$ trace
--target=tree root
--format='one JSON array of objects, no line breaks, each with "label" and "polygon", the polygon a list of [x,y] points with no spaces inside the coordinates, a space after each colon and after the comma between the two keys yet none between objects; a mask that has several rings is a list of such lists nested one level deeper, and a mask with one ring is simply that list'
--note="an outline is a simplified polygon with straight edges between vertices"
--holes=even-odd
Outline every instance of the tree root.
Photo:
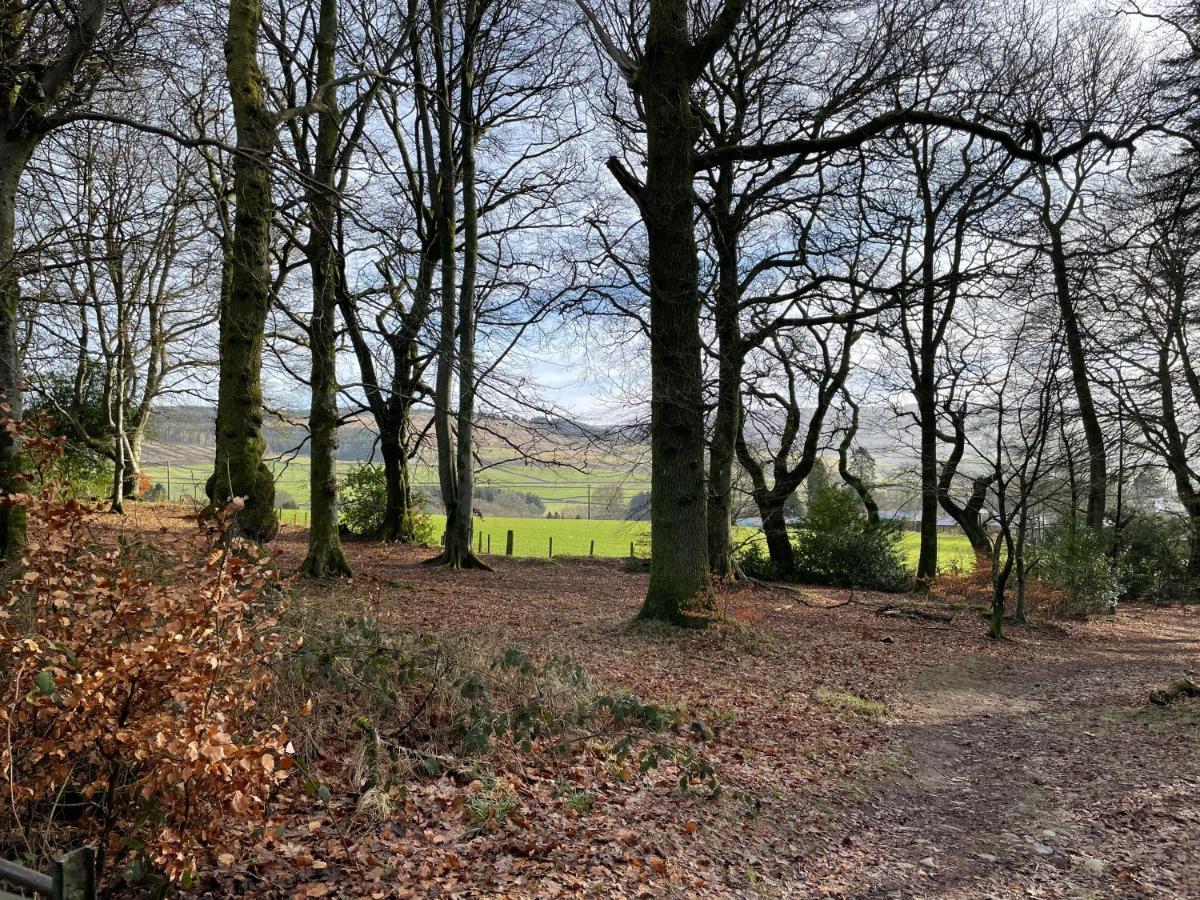
[{"label": "tree root", "polygon": [[443,551],[436,556],[424,561],[423,565],[436,566],[441,566],[457,570],[466,570],[471,569],[491,572],[495,570],[473,553],[469,551],[459,558],[447,551]]},{"label": "tree root", "polygon": [[1156,689],[1151,691],[1149,697],[1150,703],[1160,706],[1165,706],[1181,698],[1189,698],[1200,697],[1200,684],[1186,677],[1173,682],[1166,689]]}]

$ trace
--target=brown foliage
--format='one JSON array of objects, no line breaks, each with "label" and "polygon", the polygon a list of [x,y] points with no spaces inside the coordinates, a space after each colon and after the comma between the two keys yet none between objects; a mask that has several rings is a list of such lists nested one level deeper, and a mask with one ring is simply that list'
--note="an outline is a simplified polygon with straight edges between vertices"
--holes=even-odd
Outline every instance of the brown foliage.
[{"label": "brown foliage", "polygon": [[221,513],[215,527],[166,547],[124,541],[117,547],[100,544],[91,533],[96,509],[66,496],[51,482],[39,493],[9,500],[28,507],[30,541],[19,568],[12,571],[0,617],[0,668],[6,697],[0,709],[0,766],[4,800],[0,813],[0,843],[40,856],[56,838],[53,825],[70,822],[76,833],[70,838],[100,841],[111,864],[134,855],[172,879],[190,878],[197,850],[236,819],[260,815],[271,790],[291,765],[282,728],[256,729],[248,723],[255,696],[270,679],[269,665],[279,648],[274,616],[279,594],[273,572],[248,545],[220,540],[234,508]]}]

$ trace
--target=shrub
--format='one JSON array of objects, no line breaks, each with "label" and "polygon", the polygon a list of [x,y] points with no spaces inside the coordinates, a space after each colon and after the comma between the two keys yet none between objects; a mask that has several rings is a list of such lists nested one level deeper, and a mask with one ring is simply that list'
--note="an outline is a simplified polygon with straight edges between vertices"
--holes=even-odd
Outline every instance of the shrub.
[{"label": "shrub", "polygon": [[318,760],[334,753],[328,742],[359,743],[362,749],[350,769],[359,790],[393,791],[408,779],[441,774],[448,765],[456,770],[478,770],[496,750],[567,753],[586,745],[604,754],[608,760],[644,771],[665,760],[677,765],[682,778],[716,784],[707,759],[693,752],[692,742],[712,736],[702,724],[628,693],[598,694],[586,670],[567,656],[540,657],[514,646],[493,654],[451,638],[430,636],[387,628],[369,616],[334,618],[313,604],[295,626],[305,637],[298,650],[283,659],[279,695],[310,699],[312,715],[299,720],[294,738],[300,757]]},{"label": "shrub", "polygon": [[298,509],[298,505],[293,496],[288,493],[280,490],[276,495],[275,504],[277,508],[284,510],[294,510]]},{"label": "shrub", "polygon": [[[382,528],[387,505],[386,482],[383,467],[370,464],[363,464],[350,470],[342,481],[339,506],[339,516],[342,523],[353,534],[366,537],[377,536]],[[433,543],[437,538],[436,530],[429,518],[422,510],[423,497],[414,494],[410,508],[414,540],[419,543]]]},{"label": "shrub", "polygon": [[79,448],[68,444],[52,432],[53,426],[48,419],[44,418],[26,422],[24,426],[27,436],[38,435],[36,439],[56,447],[55,453],[34,453],[32,472],[34,484],[45,485],[53,482],[60,493],[79,498],[103,498],[111,495],[113,472],[110,462],[85,448]]},{"label": "shrub", "polygon": [[828,485],[810,501],[807,517],[793,535],[794,572],[780,574],[769,560],[764,546],[759,542],[752,543],[738,560],[743,570],[752,577],[776,581],[783,574],[793,580],[818,584],[886,591],[899,591],[906,588],[910,579],[907,563],[899,546],[901,529],[894,523],[884,522],[873,526],[868,523],[857,496],[848,488]]},{"label": "shrub", "polygon": [[[108,872],[121,870],[130,881],[152,871],[169,879],[189,880],[199,848],[213,840],[229,841],[230,822],[260,814],[269,793],[291,764],[280,729],[254,729],[248,724],[255,697],[270,681],[270,663],[280,647],[274,630],[272,572],[239,542],[222,543],[196,538],[171,552],[123,540],[119,548],[97,544],[89,528],[93,510],[51,485],[25,501],[29,516],[29,548],[9,583],[0,613],[0,673],[7,682],[0,728],[9,738],[0,748],[0,766],[6,774],[5,801],[0,808],[0,857],[15,851],[36,858],[60,848],[39,845],[46,835],[96,841],[105,852]],[[54,821],[73,823],[72,837],[51,826]],[[233,507],[219,515],[221,523],[232,521]]]},{"label": "shrub", "polygon": [[1179,517],[1166,515],[1138,515],[1122,529],[1121,538],[1120,568],[1124,584],[1126,598],[1143,598],[1158,601],[1176,599],[1185,595],[1188,588],[1187,564],[1188,530],[1186,521]]},{"label": "shrub", "polygon": [[1031,573],[1058,592],[1061,598],[1056,611],[1061,614],[1071,616],[1113,611],[1123,589],[1118,566],[1106,555],[1106,536],[1092,528],[1068,525],[1050,531],[1043,543],[1031,549]]}]

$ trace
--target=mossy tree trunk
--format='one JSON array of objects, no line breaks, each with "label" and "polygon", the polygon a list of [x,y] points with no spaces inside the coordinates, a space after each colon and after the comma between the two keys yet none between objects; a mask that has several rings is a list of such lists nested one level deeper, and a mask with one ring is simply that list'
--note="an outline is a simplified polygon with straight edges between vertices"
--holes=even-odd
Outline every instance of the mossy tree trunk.
[{"label": "mossy tree trunk", "polygon": [[215,465],[206,490],[211,501],[219,506],[234,498],[245,498],[236,520],[239,533],[258,542],[270,541],[278,531],[273,475],[264,463],[263,410],[261,371],[265,324],[271,302],[269,240],[272,205],[269,161],[275,143],[273,122],[266,105],[257,54],[261,9],[260,0],[231,0],[225,49],[227,74],[237,134],[237,152],[234,157],[236,207],[233,238],[230,244],[230,276],[219,314],[220,350]]},{"label": "mossy tree trunk", "polygon": [[1014,565],[1015,551],[1012,530],[1012,518],[1007,503],[1007,485],[1002,472],[1005,457],[1003,439],[1005,409],[1003,395],[997,397],[995,455],[992,461],[993,475],[996,489],[994,517],[1000,533],[990,545],[992,597],[988,634],[993,639],[1002,640],[1006,603],[1006,588]]},{"label": "mossy tree trunk", "polygon": [[[340,124],[336,87],[327,87],[322,97],[315,145],[313,183],[309,189],[309,238],[306,250],[313,288],[312,313],[308,328],[311,362],[310,387],[310,492],[311,514],[307,555],[300,569],[307,576],[319,578],[352,574],[341,545],[338,526],[336,457],[338,425],[336,363],[336,321],[341,261],[335,242],[335,220],[338,196],[335,180]],[[320,0],[316,45],[318,85],[330,85],[335,77],[338,18],[337,0]]]},{"label": "mossy tree trunk", "polygon": [[614,157],[608,164],[620,184],[638,205],[647,234],[650,300],[652,556],[647,594],[638,617],[680,624],[698,624],[705,621],[710,598],[708,499],[705,468],[704,402],[694,183],[699,125],[692,101],[693,86],[732,33],[745,6],[745,0],[726,0],[701,35],[691,38],[688,0],[649,0],[645,41],[638,63],[618,48],[586,1],[577,0],[600,40],[638,99],[646,137],[645,185],[640,184]]},{"label": "mossy tree trunk", "polygon": [[[20,178],[37,143],[32,137],[13,141],[0,141],[0,400],[5,406],[3,416],[19,423],[22,415],[22,395],[18,330],[18,313],[20,289],[15,250],[15,211]],[[21,459],[20,437],[6,429],[0,429],[0,492],[11,495],[25,490],[25,477]],[[0,551],[6,558],[15,558],[25,546],[25,513],[22,506],[3,504],[0,508]]]},{"label": "mossy tree trunk", "polygon": [[925,587],[935,578],[938,570],[938,473],[937,452],[938,442],[935,375],[934,308],[932,281],[933,249],[932,238],[928,237],[926,243],[926,285],[922,304],[921,341],[917,356],[920,361],[914,392],[919,417],[920,537],[916,585]]}]

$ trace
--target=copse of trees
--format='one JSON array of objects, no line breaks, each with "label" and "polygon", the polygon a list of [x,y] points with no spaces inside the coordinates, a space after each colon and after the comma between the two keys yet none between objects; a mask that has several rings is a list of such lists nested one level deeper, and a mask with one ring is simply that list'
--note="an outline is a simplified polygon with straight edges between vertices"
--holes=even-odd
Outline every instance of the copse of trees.
[{"label": "copse of trees", "polygon": [[[992,570],[993,633],[999,635],[1013,584],[1022,616],[1026,581],[1038,574],[1028,546],[1052,526],[1080,530],[1115,565],[1133,516],[1126,487],[1138,470],[1164,471],[1187,534],[1187,590],[1200,597],[1200,473],[1195,465],[1200,393],[1194,359],[1195,15],[1184,5],[1139,29],[1096,8],[955,0],[761,0],[535,3],[519,0],[313,0],[301,4],[211,0],[196,13],[225,27],[220,45],[166,4],[79,0],[0,14],[0,387],[16,420],[28,389],[66,437],[110,466],[114,512],[137,490],[142,447],[155,406],[194,393],[217,402],[210,503],[242,497],[237,530],[263,543],[278,529],[263,431],[276,392],[306,396],[312,523],[304,573],[317,578],[350,572],[339,538],[338,428],[348,415],[370,415],[383,466],[370,485],[383,510],[364,527],[379,539],[413,541],[420,505],[411,473],[423,447],[434,451],[447,537],[438,562],[474,568],[472,517],[481,430],[520,458],[532,452],[488,418],[525,410],[551,422],[559,412],[538,398],[525,358],[569,316],[580,315],[613,369],[644,372],[652,491],[595,498],[607,515],[651,518],[653,548],[644,617],[702,624],[713,579],[736,578],[734,511],[749,502],[761,518],[772,572],[786,578],[807,572],[789,510],[823,472],[866,535],[911,512],[920,527],[918,586],[938,575],[938,520],[955,522]],[[0,436],[0,487],[12,495],[23,485],[17,431]],[[9,553],[22,545],[19,511],[2,507],[0,541]],[[904,448],[916,465],[900,472],[867,433]],[[153,103],[129,102],[153,85]]]}]

